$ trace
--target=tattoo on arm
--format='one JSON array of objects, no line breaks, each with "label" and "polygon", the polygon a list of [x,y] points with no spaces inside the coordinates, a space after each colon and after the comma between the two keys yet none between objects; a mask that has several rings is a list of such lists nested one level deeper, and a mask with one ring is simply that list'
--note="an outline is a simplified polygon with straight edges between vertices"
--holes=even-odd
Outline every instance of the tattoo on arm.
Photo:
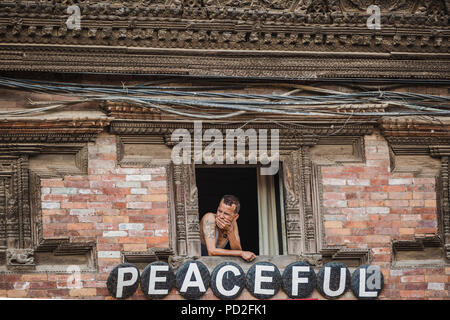
[{"label": "tattoo on arm", "polygon": [[207,238],[215,239],[215,221],[209,219],[205,221],[204,229],[204,233],[206,239]]}]

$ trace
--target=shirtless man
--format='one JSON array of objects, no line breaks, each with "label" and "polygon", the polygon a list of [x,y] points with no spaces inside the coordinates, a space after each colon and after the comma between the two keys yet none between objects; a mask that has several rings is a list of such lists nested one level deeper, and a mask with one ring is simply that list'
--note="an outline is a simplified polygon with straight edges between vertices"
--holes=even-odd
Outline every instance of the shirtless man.
[{"label": "shirtless man", "polygon": [[[217,256],[237,256],[249,262],[255,259],[256,255],[252,252],[248,251],[243,251],[241,246],[238,227],[236,220],[238,219],[240,206],[239,200],[235,196],[229,195],[225,195],[221,200],[216,214],[210,213],[205,214],[201,220],[200,225],[200,235],[201,239],[202,255]],[[229,241],[231,250],[224,248]]]}]

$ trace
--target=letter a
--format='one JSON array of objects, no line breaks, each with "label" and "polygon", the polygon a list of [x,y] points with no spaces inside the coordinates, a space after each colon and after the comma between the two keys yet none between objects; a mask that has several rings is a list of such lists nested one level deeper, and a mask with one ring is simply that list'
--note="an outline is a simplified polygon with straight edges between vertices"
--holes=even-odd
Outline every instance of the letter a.
[{"label": "letter a", "polygon": [[377,297],[377,295],[378,295],[376,291],[366,291],[366,269],[362,268],[360,269],[359,282],[359,297]]},{"label": "letter a", "polygon": [[[204,284],[199,270],[197,264],[193,263],[190,263],[183,282],[180,292],[187,292],[188,287],[198,287],[200,292],[206,292],[206,289]],[[194,280],[191,281],[192,275],[194,275]]]},{"label": "letter a", "polygon": [[367,23],[367,28],[371,30],[375,30],[373,29],[380,30],[381,28],[381,20],[380,15],[381,17],[380,7],[376,5],[370,5],[367,10],[367,14],[371,14],[371,15],[368,19],[366,25]]}]

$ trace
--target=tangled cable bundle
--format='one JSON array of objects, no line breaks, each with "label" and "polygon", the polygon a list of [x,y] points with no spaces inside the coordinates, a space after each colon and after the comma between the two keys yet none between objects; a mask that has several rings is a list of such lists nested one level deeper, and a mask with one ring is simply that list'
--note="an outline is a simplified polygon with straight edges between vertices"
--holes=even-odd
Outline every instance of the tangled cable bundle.
[{"label": "tangled cable bundle", "polygon": [[[9,117],[31,115],[63,109],[80,103],[109,101],[128,103],[146,108],[155,108],[163,112],[191,118],[212,120],[229,118],[248,113],[300,116],[362,116],[369,117],[392,116],[450,116],[450,96],[441,96],[406,92],[384,91],[370,91],[346,93],[303,85],[283,85],[296,89],[285,94],[254,94],[211,92],[211,90],[220,90],[237,88],[232,85],[212,86],[159,86],[137,85],[130,86],[100,85],[93,85],[18,79],[0,77],[0,86],[14,89],[31,90],[35,92],[65,95],[79,98],[75,100],[51,101],[30,101],[31,108],[19,110],[0,111],[0,116]],[[346,106],[368,104],[388,106],[391,111],[358,112],[354,110],[346,111]],[[299,91],[317,92],[322,95],[291,95]],[[211,109],[223,112],[221,113],[211,113]]]}]

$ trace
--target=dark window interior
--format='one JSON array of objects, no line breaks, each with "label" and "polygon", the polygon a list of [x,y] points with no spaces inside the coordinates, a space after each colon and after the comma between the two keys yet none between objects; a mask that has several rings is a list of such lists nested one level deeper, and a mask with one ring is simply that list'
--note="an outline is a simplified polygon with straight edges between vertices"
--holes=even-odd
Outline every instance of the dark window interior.
[{"label": "dark window interior", "polygon": [[[221,197],[226,194],[231,194],[238,197],[241,204],[241,208],[239,213],[238,224],[241,241],[242,249],[246,251],[251,251],[258,255],[259,251],[258,224],[257,172],[257,168],[230,168],[196,168],[196,181],[198,190],[199,202],[199,209],[200,221],[205,213],[211,212],[216,213]],[[226,248],[230,249],[228,244]]]}]

